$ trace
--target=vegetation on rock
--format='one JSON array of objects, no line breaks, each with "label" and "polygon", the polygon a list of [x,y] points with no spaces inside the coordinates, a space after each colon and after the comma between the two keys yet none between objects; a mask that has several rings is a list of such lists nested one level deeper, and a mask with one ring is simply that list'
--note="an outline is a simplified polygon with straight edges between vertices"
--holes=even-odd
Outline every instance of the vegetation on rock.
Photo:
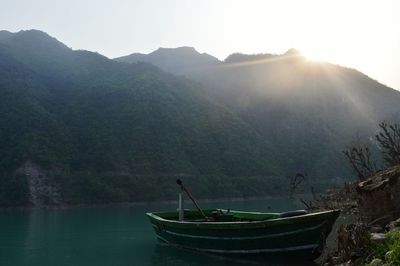
[{"label": "vegetation on rock", "polygon": [[[346,184],[345,188],[341,189],[330,195],[323,197],[330,200],[330,206],[335,202],[340,203],[336,207],[347,208],[347,201],[342,200],[350,197],[358,210],[351,212],[357,215],[357,223],[339,226],[337,241],[337,250],[325,261],[325,265],[400,265],[400,183],[400,165],[397,161],[399,155],[398,150],[400,143],[398,124],[383,122],[379,125],[382,130],[376,134],[376,139],[382,153],[382,170],[376,170],[376,162],[372,160],[371,154],[368,147],[348,149],[345,154],[359,179],[359,181],[352,184]],[[347,190],[347,197],[337,192],[343,192]],[[339,199],[333,202],[331,198]]]}]

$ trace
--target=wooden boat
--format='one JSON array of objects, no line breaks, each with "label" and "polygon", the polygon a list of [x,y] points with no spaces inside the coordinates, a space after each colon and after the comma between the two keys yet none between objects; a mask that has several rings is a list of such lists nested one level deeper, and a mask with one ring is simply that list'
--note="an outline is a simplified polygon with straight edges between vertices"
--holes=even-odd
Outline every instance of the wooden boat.
[{"label": "wooden boat", "polygon": [[264,213],[258,212],[232,211],[220,209],[206,210],[197,210],[184,210],[183,215],[178,211],[147,213],[147,214],[159,240],[176,247],[200,251],[223,254],[272,254],[305,256],[314,259],[320,255],[324,247],[326,239],[341,211],[334,210],[311,213],[302,210],[285,213]]}]

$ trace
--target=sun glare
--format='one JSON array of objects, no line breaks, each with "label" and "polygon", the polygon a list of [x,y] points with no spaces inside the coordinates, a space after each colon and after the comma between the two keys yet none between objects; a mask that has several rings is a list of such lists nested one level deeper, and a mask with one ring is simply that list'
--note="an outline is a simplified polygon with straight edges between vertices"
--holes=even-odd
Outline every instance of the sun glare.
[{"label": "sun glare", "polygon": [[328,56],[324,55],[323,53],[319,53],[314,51],[308,51],[300,50],[301,53],[307,60],[316,62],[320,62],[329,61],[329,60]]}]

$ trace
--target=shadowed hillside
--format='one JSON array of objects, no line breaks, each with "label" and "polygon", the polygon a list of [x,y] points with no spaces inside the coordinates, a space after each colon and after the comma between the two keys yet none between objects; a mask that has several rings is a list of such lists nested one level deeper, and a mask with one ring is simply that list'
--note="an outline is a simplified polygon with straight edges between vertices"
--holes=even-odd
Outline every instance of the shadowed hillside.
[{"label": "shadowed hillside", "polygon": [[[98,54],[86,51],[73,51],[55,39],[40,31],[22,31],[11,35],[7,32],[0,32],[0,113],[0,167],[3,180],[1,191],[8,191],[3,197],[2,205],[15,205],[26,204],[29,200],[29,191],[41,191],[44,204],[52,202],[51,195],[47,195],[47,186],[58,189],[61,195],[57,202],[100,202],[142,200],[172,197],[166,192],[166,186],[175,187],[174,183],[160,184],[161,191],[154,188],[161,176],[175,176],[182,173],[197,177],[212,175],[220,178],[254,176],[281,176],[281,170],[272,145],[230,109],[208,96],[203,89],[191,81],[168,74],[149,64],[141,63],[130,65],[113,61]],[[32,164],[44,181],[39,183],[45,188],[26,188],[30,184],[23,177],[15,178],[15,173],[24,175],[27,168],[32,169]],[[227,189],[226,193],[237,191]],[[9,189],[14,186],[19,189]]]},{"label": "shadowed hillside", "polygon": [[[273,143],[276,150],[280,152],[285,159],[286,169],[292,172],[301,171],[319,177],[345,176],[349,174],[341,151],[348,145],[357,141],[366,141],[373,135],[379,120],[397,120],[400,116],[400,93],[377,82],[355,70],[327,63],[319,63],[308,61],[294,48],[281,55],[265,54],[249,55],[237,53],[228,56],[226,60],[210,64],[195,71],[188,67],[185,72],[175,72],[175,65],[181,62],[182,58],[171,58],[170,69],[165,61],[159,62],[153,53],[141,57],[141,61],[150,62],[172,73],[182,74],[203,84],[210,95],[233,110],[259,134]],[[115,59],[127,62],[136,62],[135,57],[128,56]],[[176,56],[180,48],[173,52]],[[193,58],[203,56],[198,53]]]}]

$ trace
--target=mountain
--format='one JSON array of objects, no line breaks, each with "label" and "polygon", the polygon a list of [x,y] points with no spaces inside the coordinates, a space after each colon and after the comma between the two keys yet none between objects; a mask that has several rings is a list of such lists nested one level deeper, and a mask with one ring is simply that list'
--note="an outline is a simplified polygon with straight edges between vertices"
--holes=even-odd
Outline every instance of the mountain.
[{"label": "mountain", "polygon": [[219,64],[219,60],[212,56],[205,53],[200,54],[192,47],[180,47],[178,48],[161,48],[149,54],[134,53],[130,55],[117,58],[114,59],[120,62],[131,63],[144,62],[151,63],[159,67],[163,70],[169,72],[180,75],[181,74],[185,74],[193,72],[200,71],[205,68]]},{"label": "mountain", "polygon": [[381,120],[400,121],[400,93],[381,84],[356,70],[327,63],[308,62],[296,49],[291,49],[282,55],[264,54],[251,55],[236,53],[229,56],[223,61],[215,62],[196,68],[194,60],[187,64],[193,66],[185,71],[176,72],[174,66],[178,62],[188,59],[171,52],[170,62],[155,57],[153,53],[141,57],[141,61],[147,61],[151,54],[151,63],[173,74],[182,74],[191,79],[201,83],[213,98],[233,111],[265,139],[273,143],[275,150],[284,158],[286,170],[290,172],[302,171],[319,178],[338,176],[349,176],[350,172],[343,159],[342,152],[345,148],[356,143],[368,141],[377,129],[377,125]]},{"label": "mountain", "polygon": [[9,32],[10,31],[0,30],[0,42],[5,42],[9,40],[9,39],[13,37],[13,33]]},{"label": "mountain", "polygon": [[[283,175],[272,144],[260,135],[234,112],[205,93],[204,88],[189,80],[166,73],[154,66],[146,63],[129,64],[116,62],[96,53],[72,50],[62,43],[41,31],[32,30],[13,33],[0,32],[0,179],[0,205],[7,206],[34,204],[131,201],[170,198],[175,195],[174,177],[184,174],[189,182],[198,185],[194,190],[206,197],[221,195],[238,195],[259,193],[274,190],[271,178]],[[257,189],[244,189],[246,180],[254,180],[255,184],[263,184]]]},{"label": "mountain", "polygon": [[326,63],[309,62],[293,49],[282,55],[262,54],[255,55],[233,54],[223,62],[207,54],[201,54],[192,48],[160,49],[148,55],[134,54],[123,59],[111,60],[99,54],[81,50],[74,50],[42,31],[31,30],[14,33],[0,30],[0,206],[15,206],[57,204],[98,203],[170,199],[175,197],[176,188],[175,179],[182,175],[194,194],[204,198],[228,196],[256,196],[286,193],[288,183],[285,177],[307,172],[310,184],[321,187],[327,184],[349,178],[350,173],[341,151],[358,139],[368,141],[381,119],[396,120],[400,115],[400,93],[377,82],[357,71]]}]

